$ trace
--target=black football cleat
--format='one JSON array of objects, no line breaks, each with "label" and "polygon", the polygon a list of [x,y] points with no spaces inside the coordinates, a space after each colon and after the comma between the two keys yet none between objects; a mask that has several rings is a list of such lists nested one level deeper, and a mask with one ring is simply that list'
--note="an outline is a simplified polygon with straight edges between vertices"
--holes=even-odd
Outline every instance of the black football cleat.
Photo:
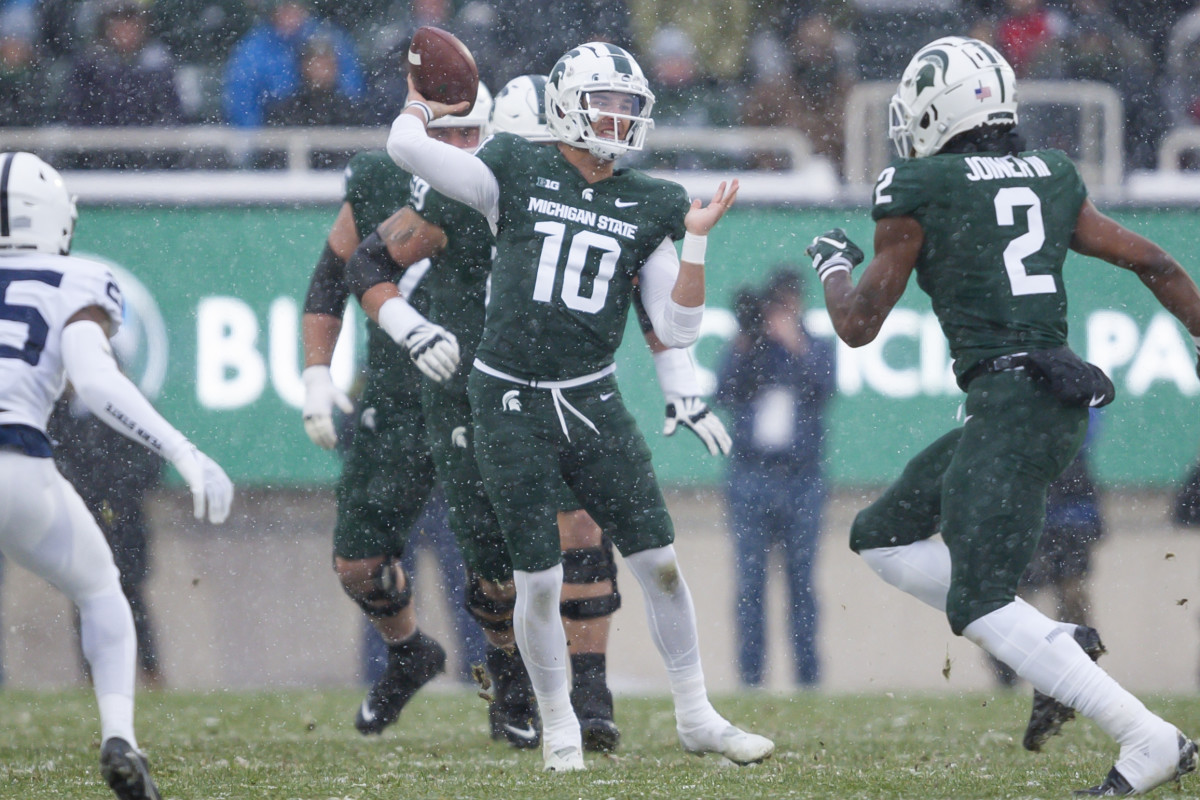
[{"label": "black football cleat", "polygon": [[368,692],[356,714],[355,728],[364,735],[379,734],[398,718],[404,706],[420,688],[445,670],[446,653],[438,642],[418,631],[412,638],[398,645],[388,646],[388,660],[384,672]]},{"label": "black football cleat", "polygon": [[[1060,732],[1063,725],[1075,718],[1074,709],[1035,689],[1034,691],[1031,715],[1022,742],[1024,749],[1033,752],[1039,752],[1046,741]],[[1096,629],[1079,624],[1074,633],[1075,640],[1093,661],[1097,661],[1100,656],[1107,652]]]},{"label": "black football cleat", "polygon": [[1090,788],[1077,790],[1073,793],[1078,796],[1129,796],[1135,794],[1134,789],[1114,766],[1101,784]]},{"label": "black football cleat", "polygon": [[588,681],[574,686],[571,693],[571,701],[580,722],[584,750],[588,752],[608,753],[616,750],[620,739],[620,732],[614,720],[613,700],[611,692],[603,682]]},{"label": "black football cleat", "polygon": [[1139,791],[1135,789],[1115,767],[1111,768],[1103,782],[1097,786],[1085,789],[1077,790],[1073,794],[1080,796],[1129,796],[1137,794],[1144,794],[1168,782],[1177,780],[1183,775],[1196,771],[1198,760],[1198,751],[1197,744],[1178,732],[1178,746],[1179,750],[1178,761],[1174,771],[1157,782]]},{"label": "black football cleat", "polygon": [[485,656],[488,668],[493,680],[493,698],[489,706],[489,721],[492,740],[505,740],[516,749],[533,749],[541,745],[540,717],[528,672],[518,651],[495,647],[489,647]]},{"label": "black football cleat", "polygon": [[117,737],[112,737],[105,741],[102,747],[100,759],[101,772],[107,784],[120,800],[160,800],[158,789],[149,772],[147,758],[124,739]]}]

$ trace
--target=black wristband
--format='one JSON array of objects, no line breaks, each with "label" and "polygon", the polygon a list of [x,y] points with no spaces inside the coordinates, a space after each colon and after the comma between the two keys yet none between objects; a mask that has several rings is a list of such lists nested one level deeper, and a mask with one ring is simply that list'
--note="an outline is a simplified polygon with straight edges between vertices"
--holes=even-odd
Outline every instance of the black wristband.
[{"label": "black wristband", "polygon": [[349,290],[361,301],[363,294],[376,284],[393,281],[405,270],[391,256],[381,236],[375,231],[362,241],[347,263],[346,279]]}]

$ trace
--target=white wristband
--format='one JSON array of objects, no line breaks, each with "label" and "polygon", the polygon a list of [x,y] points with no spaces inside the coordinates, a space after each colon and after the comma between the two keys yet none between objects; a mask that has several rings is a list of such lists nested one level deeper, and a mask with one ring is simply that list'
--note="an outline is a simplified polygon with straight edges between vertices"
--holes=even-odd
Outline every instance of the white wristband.
[{"label": "white wristband", "polygon": [[696,235],[686,231],[683,241],[680,257],[681,261],[698,264],[704,264],[706,251],[707,239],[707,235]]},{"label": "white wristband", "polygon": [[823,286],[828,278],[835,273],[840,272],[850,273],[850,267],[840,263],[825,267],[819,271],[819,278]]},{"label": "white wristband", "polygon": [[401,297],[393,297],[384,302],[378,311],[377,320],[381,328],[397,343],[402,344],[410,333],[417,327],[429,321]]},{"label": "white wristband", "polygon": [[419,101],[411,101],[404,106],[404,110],[411,108],[417,108],[423,112],[425,116],[425,125],[427,125],[433,120],[433,114],[431,108],[423,102]]}]

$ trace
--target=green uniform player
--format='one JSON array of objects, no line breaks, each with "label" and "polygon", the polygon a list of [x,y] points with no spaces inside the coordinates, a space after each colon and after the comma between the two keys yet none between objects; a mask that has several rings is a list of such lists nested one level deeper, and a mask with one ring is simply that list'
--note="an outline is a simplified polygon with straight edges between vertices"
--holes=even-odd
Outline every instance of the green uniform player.
[{"label": "green uniform player", "polygon": [[[692,752],[718,752],[740,764],[762,761],[775,749],[771,740],[738,729],[718,714],[708,700],[700,664],[693,606],[672,546],[674,532],[651,463],[649,449],[622,401],[612,358],[622,339],[636,281],[656,336],[668,347],[686,347],[696,338],[703,313],[705,236],[736,198],[736,186],[721,185],[710,204],[690,203],[679,185],[614,167],[616,157],[643,144],[654,99],[635,60],[623,49],[604,43],[587,43],[565,54],[551,71],[545,92],[547,122],[558,143],[546,148],[513,136],[497,135],[482,146],[477,157],[449,150],[426,137],[425,124],[459,108],[425,102],[409,81],[412,102],[393,124],[388,153],[439,190],[481,212],[497,232],[486,323],[468,382],[480,471],[512,556],[516,589],[515,634],[529,669],[542,718],[544,767],[552,771],[583,770],[581,728],[570,702],[566,673],[566,639],[557,609],[563,582],[552,489],[564,480],[592,518],[612,537],[644,592],[655,641],[669,670],[681,743]],[[682,261],[672,242],[684,238]]]},{"label": "green uniform player", "polygon": [[[370,317],[378,318],[384,303],[404,304],[393,282],[398,274],[429,257],[434,262],[422,284],[431,296],[430,320],[454,333],[461,361],[471,364],[484,327],[486,284],[494,241],[483,215],[432,190],[422,179],[415,179],[408,207],[381,225],[349,263],[352,283]],[[526,737],[520,714],[531,694],[513,679],[510,639],[504,638],[511,627],[511,569],[508,550],[476,464],[473,426],[466,388],[466,368],[439,383],[426,382],[421,394],[439,474],[451,500],[452,521],[474,577],[468,590],[469,604],[495,646],[487,656],[497,686],[490,712],[493,734],[521,747],[537,741]],[[564,591],[560,608],[570,643],[572,675],[571,701],[581,719],[585,749],[609,752],[620,740],[606,679],[605,654],[610,617],[620,605],[612,546],[560,478],[554,499],[564,568]],[[668,435],[675,420],[697,433],[713,453],[728,452],[730,440],[719,420],[709,413],[700,396],[694,363],[687,351],[658,347],[651,341],[657,369],[671,408]],[[541,107],[545,76],[519,76],[502,89],[493,107],[493,130],[518,132],[526,141],[551,142]],[[497,617],[500,600],[508,600],[507,614]],[[684,416],[673,414],[676,407],[687,409]],[[398,330],[395,338],[403,341],[407,332]]]},{"label": "green uniform player", "polygon": [[1169,723],[1154,715],[1091,661],[1102,650],[1082,626],[1050,620],[1015,595],[1043,528],[1047,486],[1071,463],[1085,435],[1089,408],[1113,400],[1111,381],[1067,348],[1066,295],[1061,272],[1068,248],[1133,271],[1194,336],[1200,335],[1200,293],[1185,271],[1159,247],[1101,215],[1091,203],[1076,168],[1061,151],[1024,150],[1016,133],[1016,87],[1012,69],[992,47],[972,39],[946,36],[920,49],[906,70],[891,106],[891,135],[901,159],[882,171],[874,190],[875,254],[855,286],[848,275],[864,255],[839,228],[816,237],[808,250],[820,278],[835,331],[851,347],[871,342],[913,273],[928,296],[949,343],[957,380],[966,393],[965,422],[914,457],[894,484],[854,520],[850,544],[882,578],[947,614],[953,632],[967,637],[1032,683],[1037,694],[1025,741],[1045,739],[1076,711],[1091,717],[1122,746],[1115,768],[1090,794],[1139,794],[1196,767],[1196,746]]},{"label": "green uniform player", "polygon": [[[345,591],[361,607],[388,646],[388,664],[357,712],[355,725],[364,734],[379,733],[396,719],[407,700],[423,685],[445,669],[445,652],[438,643],[418,630],[409,582],[399,562],[406,548],[410,528],[419,517],[433,487],[435,473],[420,402],[420,373],[409,355],[424,342],[412,341],[406,354],[375,323],[368,323],[367,374],[352,440],[337,488],[337,517],[334,534],[334,567]],[[350,401],[334,386],[329,369],[347,298],[346,263],[359,243],[362,231],[371,231],[408,200],[412,176],[378,152],[355,155],[347,169],[345,198],[310,283],[302,325],[305,350],[305,428],[315,443],[330,450],[338,443],[331,412],[335,405],[350,413]],[[437,134],[452,146],[475,148],[490,111],[490,95],[482,88],[479,101],[469,115],[451,119]],[[420,272],[413,272],[400,288],[424,309],[428,301],[417,288]]]}]

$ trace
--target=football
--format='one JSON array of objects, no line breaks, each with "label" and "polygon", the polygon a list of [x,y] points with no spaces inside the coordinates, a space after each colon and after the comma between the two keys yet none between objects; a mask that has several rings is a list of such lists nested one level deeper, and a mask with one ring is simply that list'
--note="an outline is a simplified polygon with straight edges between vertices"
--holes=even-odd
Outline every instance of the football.
[{"label": "football", "polygon": [[466,46],[451,33],[433,26],[421,26],[414,34],[408,52],[408,64],[416,88],[425,98],[439,103],[452,104],[468,101],[469,105],[459,116],[468,114],[476,99],[479,82],[478,70],[474,58]]}]

